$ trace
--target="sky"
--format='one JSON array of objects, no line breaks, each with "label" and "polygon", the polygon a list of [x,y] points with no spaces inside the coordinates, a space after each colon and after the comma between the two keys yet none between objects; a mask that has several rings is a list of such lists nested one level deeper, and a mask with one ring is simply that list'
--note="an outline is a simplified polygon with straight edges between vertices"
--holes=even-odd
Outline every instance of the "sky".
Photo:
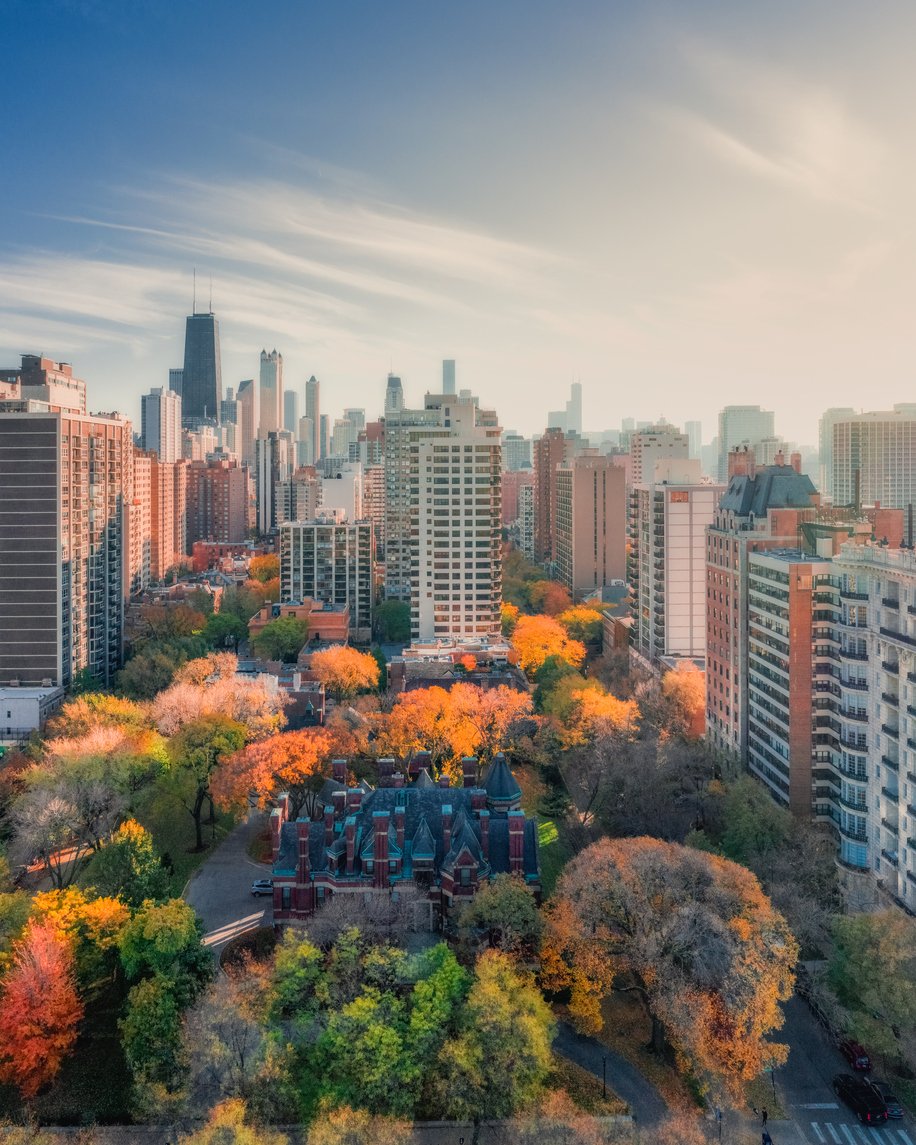
[{"label": "sky", "polygon": [[346,405],[380,414],[388,370],[401,374],[409,404],[438,387],[441,358],[456,358],[458,382],[496,409],[504,426],[532,434],[582,381],[586,429],[616,428],[623,417],[702,420],[707,441],[723,404],[761,404],[776,411],[776,430],[792,441],[813,442],[819,413],[829,405],[874,409],[916,399],[913,381],[916,284],[916,69],[912,65],[916,5],[908,3],[643,1],[466,0],[462,3],[283,0],[0,0],[3,65],[0,130],[5,167],[0,186],[0,367],[33,352],[70,362],[89,385],[90,408],[139,415],[139,397],[180,365],[196,267],[198,310],[211,303],[220,321],[224,387],[256,374],[261,348],[281,350],[287,387],[301,388],[312,373],[322,381],[322,409],[337,417]]}]

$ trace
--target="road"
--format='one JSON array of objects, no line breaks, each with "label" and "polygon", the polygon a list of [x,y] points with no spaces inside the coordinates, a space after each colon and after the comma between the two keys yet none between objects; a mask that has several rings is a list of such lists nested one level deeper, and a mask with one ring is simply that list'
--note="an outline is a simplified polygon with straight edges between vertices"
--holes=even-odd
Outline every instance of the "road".
[{"label": "road", "polygon": [[247,854],[248,840],[264,826],[264,815],[254,811],[248,819],[237,825],[212,855],[207,858],[188,883],[183,896],[203,920],[205,931],[204,943],[212,948],[215,956],[227,942],[239,935],[263,925],[270,916],[269,898],[263,897],[255,898],[250,893],[251,883],[257,879],[270,876],[268,865],[253,862]]},{"label": "road", "polygon": [[[785,1005],[786,1022],[778,1037],[790,1044],[790,1054],[786,1065],[777,1071],[776,1079],[786,1109],[799,1139],[811,1145],[916,1145],[916,1133],[907,1121],[889,1121],[881,1127],[862,1127],[849,1109],[837,1100],[832,1090],[832,1077],[839,1072],[849,1072],[849,1067],[801,998],[795,996]],[[770,1125],[774,1145],[786,1145],[779,1137],[776,1125]]]},{"label": "road", "polygon": [[560,1023],[553,1047],[559,1054],[590,1072],[599,1079],[603,1078],[605,1061],[607,1085],[630,1106],[630,1111],[640,1127],[651,1128],[662,1122],[669,1112],[661,1095],[652,1083],[623,1057],[594,1039],[578,1034],[568,1023]]}]

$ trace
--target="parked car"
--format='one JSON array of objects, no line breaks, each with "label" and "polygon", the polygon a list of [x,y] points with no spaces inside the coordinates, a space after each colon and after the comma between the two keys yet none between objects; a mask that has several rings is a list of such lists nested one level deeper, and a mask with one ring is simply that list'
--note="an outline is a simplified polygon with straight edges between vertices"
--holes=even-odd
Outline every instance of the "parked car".
[{"label": "parked car", "polygon": [[263,895],[273,896],[273,879],[261,879],[252,883],[251,890],[251,895],[257,897]]},{"label": "parked car", "polygon": [[850,1038],[845,1038],[839,1042],[839,1050],[853,1069],[860,1072],[868,1072],[871,1068],[870,1057],[860,1043]]},{"label": "parked car", "polygon": [[904,1110],[899,1100],[895,1095],[887,1082],[880,1080],[871,1079],[870,1083],[880,1099],[885,1104],[889,1118],[899,1119],[904,1116]]},{"label": "parked car", "polygon": [[856,1115],[862,1124],[881,1124],[888,1120],[888,1110],[872,1083],[848,1074],[837,1074],[833,1080],[833,1088],[835,1093]]}]

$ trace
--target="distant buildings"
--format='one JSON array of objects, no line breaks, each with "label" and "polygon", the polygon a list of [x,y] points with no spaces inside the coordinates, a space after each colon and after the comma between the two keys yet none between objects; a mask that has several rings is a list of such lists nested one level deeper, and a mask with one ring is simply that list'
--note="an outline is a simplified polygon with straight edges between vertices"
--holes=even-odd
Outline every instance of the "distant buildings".
[{"label": "distant buildings", "polygon": [[732,405],[724,408],[719,415],[719,427],[718,440],[719,454],[718,481],[723,484],[728,480],[728,456],[735,448],[744,444],[754,445],[755,443],[774,436],[774,415],[772,411],[763,410],[760,406],[740,405]]},{"label": "distant buildings", "polygon": [[268,432],[266,436],[258,437],[255,444],[256,525],[259,532],[263,534],[275,531],[280,523],[280,508],[277,501],[277,490],[280,483],[290,480],[293,469],[293,443],[291,435],[281,430]]},{"label": "distant buildings", "polygon": [[880,504],[886,507],[906,510],[916,503],[916,407],[899,403],[892,411],[864,413],[844,418],[837,416],[832,419],[832,490],[834,503],[838,505],[858,506]]},{"label": "distant buildings", "polygon": [[261,350],[259,378],[259,403],[260,411],[258,437],[266,437],[269,433],[290,428],[284,426],[283,387],[283,357],[275,348],[269,353],[265,350]]},{"label": "distant buildings", "polygon": [[566,402],[565,409],[561,411],[553,411],[548,414],[548,428],[556,428],[565,433],[569,433],[581,436],[582,432],[582,387],[580,383],[572,383],[570,390],[570,399]]},{"label": "distant buildings", "polygon": [[312,425],[313,437],[310,464],[316,464],[322,454],[320,432],[320,384],[313,374],[305,384],[305,417],[311,421]]},{"label": "distant buildings", "polygon": [[656,463],[663,460],[685,460],[692,456],[688,436],[678,430],[676,426],[664,424],[644,428],[633,432],[630,437],[630,485],[636,486],[652,480]]},{"label": "distant buildings", "polygon": [[211,459],[204,461],[192,461],[187,468],[187,540],[184,552],[191,553],[195,542],[202,541],[226,544],[237,544],[245,541],[248,535],[249,470],[234,461]]},{"label": "distant buildings", "polygon": [[186,318],[185,350],[183,370],[181,376],[182,417],[184,425],[194,429],[203,421],[219,422],[222,395],[221,364],[218,321],[212,312],[194,313]]},{"label": "distant buildings", "polygon": [[627,500],[624,470],[613,464],[612,460],[594,450],[585,450],[571,460],[560,464],[556,471],[556,503],[555,548],[557,578],[575,598],[598,591],[615,582],[622,582],[626,575]]},{"label": "distant buildings", "polygon": [[513,472],[532,469],[532,440],[513,432],[508,432],[503,435],[502,443],[503,455],[503,469],[507,472]]},{"label": "distant buildings", "polygon": [[162,388],[155,388],[141,398],[141,436],[143,449],[155,452],[161,461],[171,463],[180,459],[182,455],[181,434],[182,405],[180,396],[171,390]]}]

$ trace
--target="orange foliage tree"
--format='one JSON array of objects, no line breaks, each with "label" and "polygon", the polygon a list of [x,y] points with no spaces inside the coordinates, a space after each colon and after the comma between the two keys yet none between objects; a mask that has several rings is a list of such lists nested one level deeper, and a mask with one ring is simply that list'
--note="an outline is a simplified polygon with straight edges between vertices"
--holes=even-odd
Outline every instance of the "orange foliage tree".
[{"label": "orange foliage tree", "polygon": [[603,623],[603,616],[600,609],[585,604],[581,604],[568,609],[559,614],[557,618],[567,631],[571,638],[587,643],[600,641],[602,635]]},{"label": "orange foliage tree", "polygon": [[549,616],[556,616],[570,608],[572,602],[570,594],[566,588],[560,582],[549,580],[540,580],[532,583],[528,590],[528,598],[532,609],[536,612],[545,614]]},{"label": "orange foliage tree", "polygon": [[543,711],[554,718],[560,742],[567,748],[593,742],[600,739],[631,740],[635,736],[639,718],[638,704],[633,700],[621,700],[605,690],[597,680],[583,680],[577,673],[560,679],[544,701]]},{"label": "orange foliage tree", "polygon": [[779,1004],[792,994],[798,947],[784,918],[775,910],[753,874],[745,868],[714,855],[647,837],[598,841],[579,854],[564,870],[547,913],[542,963],[543,984],[550,990],[571,989],[570,1012],[580,1029],[594,1032],[601,1027],[600,999],[615,987],[635,991],[653,1024],[653,1043],[659,1048],[667,1037],[682,1062],[697,1076],[720,1082],[735,1096],[770,1063],[784,1062],[788,1048],[764,1040],[784,1022]]},{"label": "orange foliage tree", "polygon": [[336,645],[313,653],[310,658],[309,669],[319,682],[323,683],[328,693],[339,702],[351,699],[360,691],[378,687],[380,675],[379,665],[373,656],[344,645]]},{"label": "orange foliage tree", "polygon": [[73,957],[66,940],[62,939],[51,924],[32,922],[15,947],[11,967],[4,980],[0,1002],[0,1082],[15,1085],[25,1099],[33,1098],[42,1087],[53,1080],[76,1040],[83,1009],[76,991],[73,968]]},{"label": "orange foliage tree", "polygon": [[512,635],[512,643],[518,655],[520,665],[524,671],[535,674],[548,658],[553,657],[564,660],[575,668],[585,659],[585,647],[581,642],[570,639],[564,627],[551,616],[520,616]]},{"label": "orange foliage tree", "polygon": [[280,560],[277,554],[266,554],[260,556],[256,556],[251,559],[249,566],[249,578],[264,585],[280,576]]},{"label": "orange foliage tree", "polygon": [[705,718],[706,688],[704,675],[691,661],[681,661],[674,670],[666,672],[661,681],[661,689],[666,705],[670,731],[687,739],[698,739],[705,733]]},{"label": "orange foliage tree", "polygon": [[460,683],[454,685],[449,694],[451,706],[459,718],[471,727],[473,747],[468,754],[476,755],[482,769],[498,752],[511,750],[519,722],[532,715],[533,707],[531,695],[502,685],[495,688],[483,689],[470,684]]},{"label": "orange foliage tree", "polygon": [[462,756],[473,754],[474,732],[469,723],[461,718],[448,691],[441,687],[433,686],[400,694],[390,713],[376,717],[375,747],[380,757],[391,756],[406,763],[418,751],[430,752],[432,769],[437,774]]},{"label": "orange foliage tree", "polygon": [[502,635],[507,636],[511,636],[519,617],[520,613],[519,607],[511,603],[503,602],[501,606],[501,627]]},{"label": "orange foliage tree", "polygon": [[52,927],[59,938],[67,943],[75,958],[75,967],[81,986],[93,986],[113,972],[117,958],[117,944],[121,933],[130,916],[129,908],[118,898],[105,896],[97,897],[93,893],[72,886],[67,888],[37,893],[33,899],[33,918]]},{"label": "orange foliage tree", "polygon": [[149,716],[144,706],[128,699],[100,693],[88,693],[68,700],[49,722],[46,731],[47,738],[69,738],[82,736],[101,727],[140,730],[149,726]]},{"label": "orange foliage tree", "polygon": [[318,791],[324,778],[329,775],[334,741],[331,735],[319,726],[300,730],[285,732],[250,745],[226,759],[214,774],[212,789],[216,802],[225,807],[246,807],[250,793],[254,793],[262,806],[271,798],[284,791],[290,795],[290,816],[297,819],[302,811],[312,818],[319,812]]}]

